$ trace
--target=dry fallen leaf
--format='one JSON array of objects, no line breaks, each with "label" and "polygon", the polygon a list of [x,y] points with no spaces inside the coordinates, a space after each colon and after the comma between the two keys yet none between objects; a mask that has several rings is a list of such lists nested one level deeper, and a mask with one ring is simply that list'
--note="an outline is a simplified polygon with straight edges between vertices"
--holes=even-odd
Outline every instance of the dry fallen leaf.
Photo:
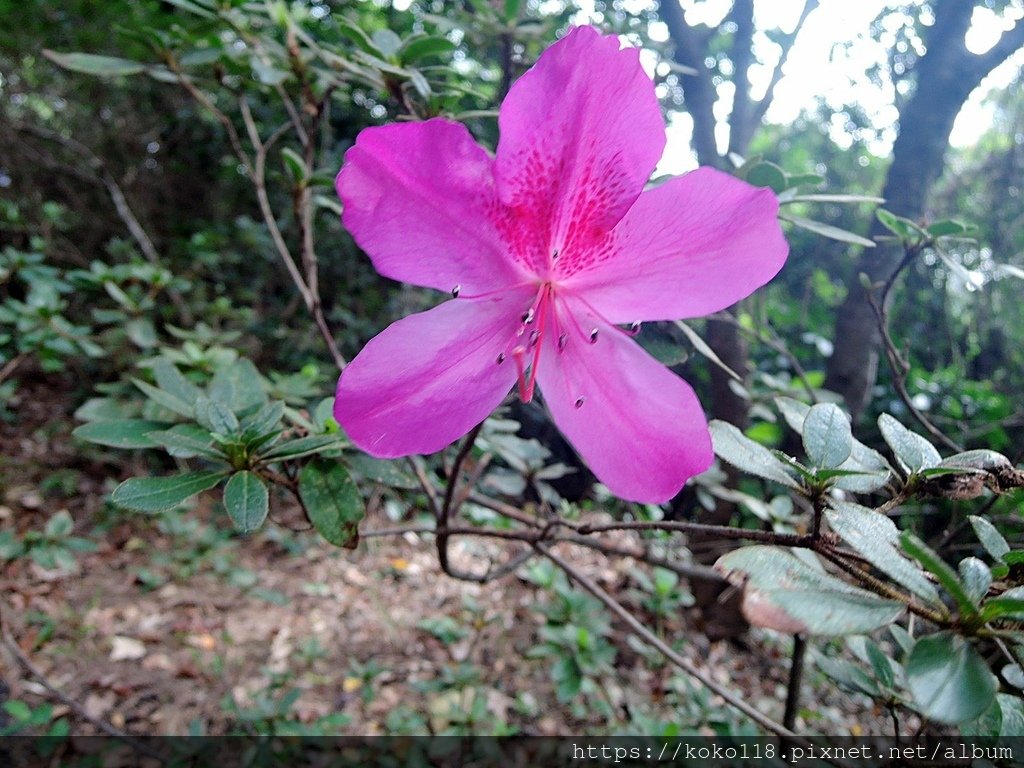
[{"label": "dry fallen leaf", "polygon": [[136,639],[122,636],[112,636],[111,641],[112,649],[109,657],[111,661],[136,660],[145,657],[146,653],[146,647],[144,643]]}]

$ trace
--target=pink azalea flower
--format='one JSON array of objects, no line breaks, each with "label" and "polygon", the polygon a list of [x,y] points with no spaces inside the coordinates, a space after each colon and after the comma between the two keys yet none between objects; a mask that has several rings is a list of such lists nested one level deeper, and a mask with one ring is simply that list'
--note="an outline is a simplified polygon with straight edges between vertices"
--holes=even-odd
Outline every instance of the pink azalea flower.
[{"label": "pink azalea flower", "polygon": [[660,504],[678,492],[688,478],[707,469],[714,457],[704,412],[689,385],[647,354],[619,324],[695,317],[724,309],[771,279],[782,268],[788,249],[777,222],[776,196],[712,169],[700,169],[643,192],[666,144],[664,126],[652,83],[639,64],[639,52],[589,27],[578,27],[548,49],[512,87],[499,112],[500,139],[495,157],[475,142],[464,125],[442,119],[364,129],[347,155],[336,186],[344,205],[343,222],[383,276],[451,293],[453,298],[434,309],[399,320],[371,340],[340,376],[334,415],[356,446],[375,456],[388,458],[439,451],[486,419],[518,381],[520,398],[528,402],[538,386],[555,422],[597,477],[616,495],[631,500]]}]

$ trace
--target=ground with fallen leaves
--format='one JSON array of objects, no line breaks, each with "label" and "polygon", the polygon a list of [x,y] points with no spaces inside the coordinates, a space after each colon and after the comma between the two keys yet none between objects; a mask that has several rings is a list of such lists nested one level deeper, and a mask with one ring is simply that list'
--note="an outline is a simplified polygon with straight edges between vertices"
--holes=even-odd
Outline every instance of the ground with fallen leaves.
[{"label": "ground with fallen leaves", "polygon": [[[75,733],[95,733],[97,719],[138,735],[266,731],[344,734],[501,733],[552,734],[655,733],[676,727],[710,733],[747,727],[742,719],[645,650],[621,623],[613,622],[606,641],[616,649],[608,671],[569,701],[558,698],[552,656],[538,652],[552,621],[543,609],[558,597],[517,574],[486,585],[466,584],[441,575],[429,537],[369,538],[354,551],[331,548],[307,532],[291,530],[288,515],[256,536],[237,538],[214,498],[159,520],[117,511],[105,499],[120,478],[149,471],[147,456],[98,451],[74,443],[69,409],[32,383],[24,384],[1,431],[0,530],[41,530],[50,516],[65,508],[75,520],[75,534],[95,541],[96,550],[76,554],[74,567],[48,570],[24,556],[2,564],[0,591],[9,636],[47,679],[79,705],[80,712],[58,703],[52,717],[66,717]],[[681,610],[652,621],[660,635],[771,717],[781,718],[788,665],[786,638],[753,632],[743,645],[707,642]],[[834,734],[886,733],[885,718],[832,688],[825,689],[813,672],[801,729]],[[594,552],[567,547],[560,551],[644,616],[637,592],[637,564],[629,560],[606,560]],[[34,706],[53,699],[8,649],[3,647],[0,695]],[[453,545],[457,564],[479,565],[504,554],[499,546],[474,540]],[[369,529],[395,525],[379,511],[362,526]]]}]

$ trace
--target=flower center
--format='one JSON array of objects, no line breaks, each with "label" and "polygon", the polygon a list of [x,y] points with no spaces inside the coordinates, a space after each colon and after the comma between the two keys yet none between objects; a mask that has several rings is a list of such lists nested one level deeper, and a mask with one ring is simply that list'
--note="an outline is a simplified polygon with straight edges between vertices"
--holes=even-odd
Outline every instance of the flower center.
[{"label": "flower center", "polygon": [[[513,359],[517,369],[518,388],[521,401],[525,403],[530,402],[533,397],[540,360],[542,343],[549,330],[549,318],[556,333],[558,328],[558,320],[554,305],[555,290],[552,282],[548,281],[540,284],[532,305],[523,313],[511,339],[506,346],[506,350],[499,355],[498,364],[502,363],[510,355]],[[559,348],[564,347],[565,334],[560,334]]]}]

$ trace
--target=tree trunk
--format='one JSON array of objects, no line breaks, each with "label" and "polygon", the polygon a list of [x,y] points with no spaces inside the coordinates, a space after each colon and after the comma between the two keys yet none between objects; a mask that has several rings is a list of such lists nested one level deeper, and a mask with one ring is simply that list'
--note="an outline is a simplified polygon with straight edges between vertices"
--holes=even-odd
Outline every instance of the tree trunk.
[{"label": "tree trunk", "polygon": [[[997,46],[981,57],[967,51],[964,40],[973,12],[973,4],[959,0],[943,0],[935,5],[935,22],[927,38],[927,51],[914,68],[915,90],[900,112],[898,136],[893,147],[893,158],[882,194],[885,208],[901,216],[915,220],[923,217],[930,188],[942,172],[945,153],[955,118],[969,95],[991,70],[1024,44],[1024,24],[1020,23],[1003,37]],[[848,278],[848,296],[837,314],[834,338],[835,350],[828,363],[825,387],[842,395],[855,420],[868,404],[877,371],[880,336],[875,315],[868,302],[859,275],[865,273],[872,282],[884,281],[892,274],[903,255],[898,246],[883,244],[863,251],[853,272]],[[876,219],[870,230],[871,239],[888,233]]]}]

